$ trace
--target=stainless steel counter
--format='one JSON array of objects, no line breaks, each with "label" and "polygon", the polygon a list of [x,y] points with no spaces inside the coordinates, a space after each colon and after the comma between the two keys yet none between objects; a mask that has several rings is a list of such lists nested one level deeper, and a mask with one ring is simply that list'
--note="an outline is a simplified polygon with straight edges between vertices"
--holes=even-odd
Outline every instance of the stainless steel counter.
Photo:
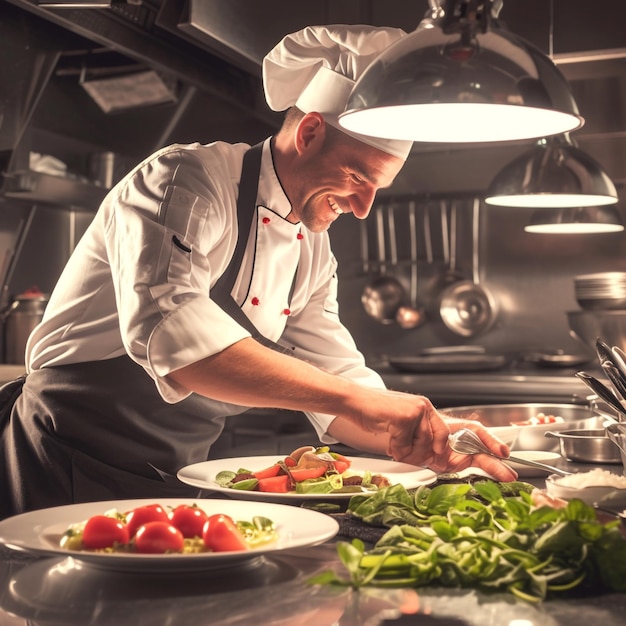
[{"label": "stainless steel counter", "polygon": [[537,606],[513,599],[509,594],[486,595],[475,591],[434,588],[392,590],[363,589],[357,592],[350,589],[310,585],[306,581],[316,573],[339,567],[334,542],[290,551],[224,570],[187,574],[140,574],[108,572],[97,568],[81,567],[78,561],[53,559],[28,562],[24,557],[12,559],[0,551],[0,625],[5,626],[194,626],[202,624],[217,626],[307,626],[312,623],[318,626],[388,626],[412,624],[439,626],[585,626],[591,624],[622,626],[626,608],[626,595],[614,594],[598,597],[550,601]]},{"label": "stainless steel counter", "polygon": [[[346,588],[311,585],[308,581],[313,575],[330,569],[346,574],[337,556],[335,540],[320,545],[276,552],[236,565],[191,572],[117,572],[84,564],[77,558],[40,558],[0,546],[0,626],[196,626],[202,624],[217,626],[295,626],[313,624],[317,626],[505,626],[587,626],[592,623],[607,626],[623,626],[626,609],[626,593],[552,600],[537,605],[529,604],[506,594],[487,595],[473,590],[456,590],[433,587],[400,590],[367,588],[356,591]],[[621,471],[620,466],[605,466],[612,471]],[[528,479],[541,487],[543,479]]]}]

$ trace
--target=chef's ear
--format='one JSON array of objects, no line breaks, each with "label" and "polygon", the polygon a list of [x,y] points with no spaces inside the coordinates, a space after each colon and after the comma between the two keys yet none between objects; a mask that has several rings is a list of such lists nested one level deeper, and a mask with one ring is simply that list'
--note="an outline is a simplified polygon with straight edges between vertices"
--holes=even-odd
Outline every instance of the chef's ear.
[{"label": "chef's ear", "polygon": [[320,149],[324,142],[326,133],[326,123],[322,115],[316,112],[312,112],[304,115],[296,127],[294,140],[297,152],[301,154],[306,151],[316,151]]}]

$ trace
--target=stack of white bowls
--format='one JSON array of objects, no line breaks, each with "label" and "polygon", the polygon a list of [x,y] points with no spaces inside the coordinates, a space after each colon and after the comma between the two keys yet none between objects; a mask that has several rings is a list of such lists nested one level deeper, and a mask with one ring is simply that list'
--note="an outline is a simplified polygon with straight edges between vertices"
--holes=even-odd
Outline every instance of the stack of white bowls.
[{"label": "stack of white bowls", "polygon": [[619,272],[615,271],[575,276],[574,281],[576,299],[582,310],[567,313],[570,328],[572,335],[594,349],[598,337],[610,345],[616,345],[626,351],[626,272]]},{"label": "stack of white bowls", "polygon": [[578,276],[574,277],[575,295],[580,307],[587,310],[626,310],[626,272],[605,272]]}]

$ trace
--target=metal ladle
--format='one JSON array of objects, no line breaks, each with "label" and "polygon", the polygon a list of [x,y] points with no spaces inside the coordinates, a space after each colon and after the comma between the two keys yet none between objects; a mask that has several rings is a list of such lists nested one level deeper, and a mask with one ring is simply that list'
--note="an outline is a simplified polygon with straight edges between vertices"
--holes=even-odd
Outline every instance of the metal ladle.
[{"label": "metal ladle", "polygon": [[[417,266],[417,243],[416,220],[416,211],[415,202],[412,201],[409,206],[409,219],[410,251],[411,255],[410,259],[411,267],[409,304],[402,304],[398,309],[396,316],[396,321],[401,328],[408,329],[416,328],[426,321],[426,315],[424,309],[417,306],[417,291],[418,287]],[[395,238],[395,224],[394,227],[394,232],[389,235]]]},{"label": "metal ladle", "polygon": [[513,456],[505,457],[500,456],[489,450],[476,433],[469,429],[461,429],[448,436],[449,445],[452,450],[462,454],[485,454],[501,460],[505,462],[509,461],[531,467],[543,469],[548,472],[564,476],[570,475],[570,472],[539,462]]},{"label": "metal ladle", "polygon": [[364,289],[361,297],[361,301],[366,313],[382,324],[391,324],[396,322],[396,315],[405,298],[405,293],[402,284],[394,277],[386,274],[386,259],[384,217],[382,207],[378,207],[376,212],[377,238],[380,275],[371,281]]},{"label": "metal ladle", "polygon": [[[471,280],[463,280],[452,284],[443,291],[440,296],[440,315],[443,322],[452,332],[461,336],[470,337],[483,332],[491,326],[495,319],[495,302],[492,296],[479,282],[479,211],[480,199],[475,199],[473,204],[472,225],[472,271],[473,275]],[[456,230],[456,206],[453,205],[452,210],[450,231],[451,241],[451,251],[453,250],[452,241],[457,236],[451,237]]]}]

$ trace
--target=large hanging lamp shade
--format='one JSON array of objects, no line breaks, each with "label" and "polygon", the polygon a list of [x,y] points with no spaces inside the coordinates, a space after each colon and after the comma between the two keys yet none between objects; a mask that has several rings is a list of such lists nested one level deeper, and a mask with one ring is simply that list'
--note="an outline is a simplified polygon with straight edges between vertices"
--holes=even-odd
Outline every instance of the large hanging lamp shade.
[{"label": "large hanging lamp shade", "polygon": [[593,234],[622,232],[624,227],[619,213],[614,205],[609,206],[564,208],[556,211],[552,209],[539,209],[534,212],[529,223],[523,230],[530,233],[555,234]]},{"label": "large hanging lamp shade", "polygon": [[485,200],[487,204],[512,207],[541,207],[545,208],[566,207],[599,206],[617,203],[618,199],[616,188],[611,180],[601,167],[590,155],[578,148],[567,135],[540,139],[534,147],[509,163],[496,175],[489,186]]},{"label": "large hanging lamp shade", "polygon": [[368,68],[354,86],[339,123],[348,130],[368,135],[425,142],[488,142],[537,138],[578,129],[584,123],[565,79],[553,62],[538,49],[498,25],[497,18],[501,3],[493,0],[430,0],[430,11],[414,31],[385,50]]}]

